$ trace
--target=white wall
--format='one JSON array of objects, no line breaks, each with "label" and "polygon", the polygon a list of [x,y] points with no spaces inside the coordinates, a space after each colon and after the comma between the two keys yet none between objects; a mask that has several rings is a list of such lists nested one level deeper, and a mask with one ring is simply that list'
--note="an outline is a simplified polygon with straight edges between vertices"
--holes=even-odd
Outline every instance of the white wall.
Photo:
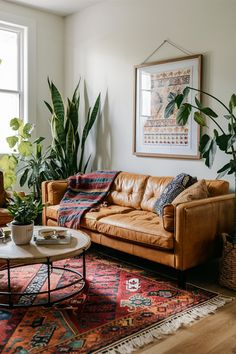
[{"label": "white wall", "polygon": [[16,21],[20,24],[30,24],[30,36],[31,40],[29,49],[30,53],[30,75],[29,79],[30,97],[30,112],[29,121],[36,123],[35,136],[43,136],[47,138],[47,143],[50,143],[50,128],[48,122],[50,115],[43,101],[49,101],[50,99],[47,81],[48,75],[55,83],[59,89],[63,90],[64,80],[64,20],[62,17],[31,9],[26,7],[14,5],[0,0],[0,20],[8,20]]},{"label": "white wall", "polygon": [[[108,0],[66,18],[65,25],[65,72],[66,92],[70,95],[80,76],[86,80],[88,93],[91,103],[95,100],[97,93],[101,91],[104,110],[102,120],[98,126],[97,155],[94,167],[110,168],[154,175],[175,175],[182,171],[188,172],[200,178],[215,178],[217,169],[221,168],[225,160],[225,155],[219,152],[213,168],[209,170],[204,164],[203,160],[185,160],[181,159],[136,157],[132,153],[133,117],[133,66],[140,63],[166,38],[196,54],[204,53],[203,88],[219,97],[227,103],[231,94],[235,91],[236,75],[235,65],[236,49],[235,43],[236,23],[235,19],[236,7],[236,0],[141,0]],[[151,60],[159,60],[182,56],[184,54],[166,44]]]}]

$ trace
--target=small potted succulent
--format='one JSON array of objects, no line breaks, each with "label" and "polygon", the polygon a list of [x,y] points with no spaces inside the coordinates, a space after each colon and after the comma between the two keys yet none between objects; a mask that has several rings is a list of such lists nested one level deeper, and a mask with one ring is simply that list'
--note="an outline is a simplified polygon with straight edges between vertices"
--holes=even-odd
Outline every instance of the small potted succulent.
[{"label": "small potted succulent", "polygon": [[35,200],[34,196],[31,194],[24,196],[22,196],[14,192],[12,197],[8,199],[8,204],[7,208],[10,214],[13,218],[13,221],[9,225],[11,228],[12,238],[16,245],[21,245],[29,243],[31,239],[33,234],[34,220],[37,218],[38,214],[42,212],[43,207],[41,201]]}]

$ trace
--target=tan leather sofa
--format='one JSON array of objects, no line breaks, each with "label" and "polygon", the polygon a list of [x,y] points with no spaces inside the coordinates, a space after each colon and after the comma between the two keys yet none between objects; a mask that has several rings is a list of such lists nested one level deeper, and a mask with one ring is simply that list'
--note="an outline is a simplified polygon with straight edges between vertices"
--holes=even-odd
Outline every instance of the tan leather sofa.
[{"label": "tan leather sofa", "polygon": [[[184,203],[167,210],[162,218],[152,211],[156,200],[173,177],[153,177],[144,175],[121,172],[116,178],[112,186],[108,201],[108,207],[101,207],[99,211],[87,212],[84,216],[81,227],[91,238],[93,242],[103,245],[146,259],[166,265],[179,270],[179,285],[185,286],[184,271],[197,265],[218,254],[220,248],[221,232],[231,232],[233,224],[234,194],[229,194],[229,183],[221,180],[206,180],[209,194],[209,198]],[[45,181],[42,186],[43,203],[48,203],[43,212],[43,224],[51,226],[57,225],[57,214],[59,203],[65,192],[67,185],[67,181]],[[171,228],[169,220],[173,223]]]},{"label": "tan leather sofa", "polygon": [[11,216],[6,208],[6,193],[4,189],[3,180],[3,174],[0,170],[0,227],[6,226],[6,224],[12,221],[12,217]]}]

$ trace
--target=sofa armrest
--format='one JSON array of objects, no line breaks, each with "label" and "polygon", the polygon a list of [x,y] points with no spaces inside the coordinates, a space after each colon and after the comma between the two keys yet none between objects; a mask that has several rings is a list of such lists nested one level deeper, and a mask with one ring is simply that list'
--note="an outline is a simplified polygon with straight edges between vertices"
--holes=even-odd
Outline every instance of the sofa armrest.
[{"label": "sofa armrest", "polygon": [[226,194],[228,195],[223,195],[185,203],[178,205],[175,210],[175,267],[181,270],[185,270],[204,262],[212,256],[216,254],[217,250],[221,244],[221,240],[220,236],[222,232],[231,233],[233,228],[234,210],[234,194]]},{"label": "sofa armrest", "polygon": [[42,221],[43,225],[47,225],[47,221],[46,212],[47,205],[55,205],[59,204],[66,190],[67,186],[67,180],[48,180],[50,181],[46,181],[42,182],[42,201],[45,206],[44,205],[42,216]]},{"label": "sofa armrest", "polygon": [[51,180],[47,181],[44,181],[42,184],[42,199],[43,203],[51,205],[55,205],[59,204],[62,198],[65,193],[67,186],[67,180]]}]

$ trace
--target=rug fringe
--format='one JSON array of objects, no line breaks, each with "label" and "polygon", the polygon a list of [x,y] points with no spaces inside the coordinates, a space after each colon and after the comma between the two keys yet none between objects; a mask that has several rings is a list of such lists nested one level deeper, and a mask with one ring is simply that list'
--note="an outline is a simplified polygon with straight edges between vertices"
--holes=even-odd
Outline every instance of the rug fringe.
[{"label": "rug fringe", "polygon": [[197,320],[202,318],[214,312],[219,308],[223,306],[227,303],[233,300],[233,298],[219,295],[217,297],[209,300],[201,305],[197,305],[196,307],[186,311],[186,312],[179,315],[175,315],[168,319],[164,320],[160,323],[150,327],[147,329],[142,331],[135,335],[118,342],[101,350],[94,352],[97,354],[129,354],[146,345],[156,340],[159,340],[166,336],[174,333],[181,327],[193,324]]}]

